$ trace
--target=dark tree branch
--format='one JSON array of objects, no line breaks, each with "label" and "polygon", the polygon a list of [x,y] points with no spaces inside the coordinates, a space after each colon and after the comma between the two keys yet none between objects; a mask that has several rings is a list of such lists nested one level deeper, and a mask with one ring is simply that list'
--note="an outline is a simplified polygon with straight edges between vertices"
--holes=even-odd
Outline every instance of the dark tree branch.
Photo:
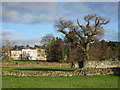
[{"label": "dark tree branch", "polygon": [[78,34],[80,33],[78,32],[75,30],[74,29],[75,34],[82,40],[84,40],[84,36],[83,38],[82,35]]},{"label": "dark tree branch", "polygon": [[80,25],[80,23],[77,18],[77,23],[79,27],[83,30],[84,34],[85,36],[86,34],[86,28],[84,26]]},{"label": "dark tree branch", "polygon": [[104,20],[101,24],[100,22],[100,25],[107,25],[105,24],[109,23],[110,19],[105,22]]}]

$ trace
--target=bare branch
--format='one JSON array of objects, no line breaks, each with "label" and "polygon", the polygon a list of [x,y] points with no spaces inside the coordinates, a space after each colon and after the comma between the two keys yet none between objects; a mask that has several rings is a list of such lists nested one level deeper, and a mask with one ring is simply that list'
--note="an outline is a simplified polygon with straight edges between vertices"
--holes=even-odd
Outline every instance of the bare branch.
[{"label": "bare branch", "polygon": [[78,44],[76,45],[83,51],[85,51],[85,49],[82,45]]},{"label": "bare branch", "polygon": [[85,39],[81,36],[83,35],[78,34],[80,33],[78,32],[75,30],[74,29],[75,34],[80,38],[81,38],[81,40]]},{"label": "bare branch", "polygon": [[110,19],[105,22],[104,20],[101,24],[100,22],[100,25],[107,25],[105,24],[109,23]]},{"label": "bare branch", "polygon": [[79,24],[81,23],[79,22],[77,18],[77,23],[81,29],[85,30],[85,27]]},{"label": "bare branch", "polygon": [[68,35],[69,34],[65,31],[61,29],[59,30],[58,31],[66,35],[67,37]]}]

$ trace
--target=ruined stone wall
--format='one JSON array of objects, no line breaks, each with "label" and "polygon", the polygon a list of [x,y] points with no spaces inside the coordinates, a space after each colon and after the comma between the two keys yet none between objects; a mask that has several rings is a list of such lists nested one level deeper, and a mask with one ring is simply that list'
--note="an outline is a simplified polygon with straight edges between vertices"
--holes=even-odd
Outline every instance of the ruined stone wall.
[{"label": "ruined stone wall", "polygon": [[[71,63],[61,63],[47,62],[23,62],[15,63],[7,62],[3,62],[2,65],[2,67],[32,67],[47,66],[53,66],[58,67],[67,66],[71,66]],[[85,66],[85,68],[109,68],[116,67],[120,67],[120,61],[88,61]]]},{"label": "ruined stone wall", "polygon": [[51,66],[59,67],[66,66],[70,66],[72,64],[70,63],[60,63],[46,62],[23,62],[15,63],[7,62],[3,62],[2,65],[2,67],[36,67],[45,66],[49,66],[53,67]]},{"label": "ruined stone wall", "polygon": [[88,61],[85,67],[86,68],[107,68],[116,67],[120,67],[120,61]]},{"label": "ruined stone wall", "polygon": [[101,69],[103,68],[99,69],[101,68],[97,69],[87,68],[88,69],[82,68],[84,69],[80,69],[75,71],[68,72],[62,71],[53,71],[39,72],[30,73],[19,71],[2,71],[2,75],[19,76],[73,76],[88,75],[120,75],[120,68],[105,68]]}]

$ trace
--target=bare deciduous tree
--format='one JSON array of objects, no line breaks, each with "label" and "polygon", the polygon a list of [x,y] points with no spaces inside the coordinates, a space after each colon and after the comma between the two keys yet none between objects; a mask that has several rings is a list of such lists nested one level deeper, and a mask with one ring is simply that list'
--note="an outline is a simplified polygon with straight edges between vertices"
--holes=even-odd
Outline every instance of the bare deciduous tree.
[{"label": "bare deciduous tree", "polygon": [[82,60],[84,61],[84,66],[85,68],[86,61],[89,60],[89,53],[90,47],[90,43],[94,42],[94,41],[99,39],[99,37],[101,37],[104,33],[104,28],[101,26],[108,24],[110,20],[106,19],[96,15],[88,15],[84,17],[84,20],[88,23],[85,25],[81,25],[80,21],[79,20],[78,18],[77,21],[77,25],[74,24],[73,21],[69,20],[68,21],[60,19],[57,22],[56,20],[55,27],[57,30],[58,31],[62,33],[67,37],[65,38],[68,38],[73,45],[80,48],[82,50],[84,57]]},{"label": "bare deciduous tree", "polygon": [[52,34],[48,34],[42,38],[40,43],[42,44],[46,44],[44,45],[48,46],[54,38],[54,36]]},{"label": "bare deciduous tree", "polygon": [[2,57],[3,55],[5,59],[10,60],[11,53],[12,45],[15,43],[13,42],[12,42],[8,40],[6,41],[6,45],[3,49],[2,47]]}]

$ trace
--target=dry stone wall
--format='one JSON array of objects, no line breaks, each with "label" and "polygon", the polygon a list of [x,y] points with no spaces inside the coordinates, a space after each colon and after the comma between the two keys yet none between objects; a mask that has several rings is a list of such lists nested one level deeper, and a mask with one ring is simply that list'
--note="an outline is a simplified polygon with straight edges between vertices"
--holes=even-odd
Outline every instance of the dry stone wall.
[{"label": "dry stone wall", "polygon": [[19,71],[2,71],[2,75],[6,75],[19,76],[73,76],[88,75],[120,75],[120,68],[108,68],[104,69],[106,68],[102,69],[103,68],[99,69],[101,68],[97,69],[90,68],[84,69],[86,68],[82,69],[79,69],[75,71],[68,72],[62,71],[52,71],[40,72],[30,73]]},{"label": "dry stone wall", "polygon": [[21,62],[17,63],[3,62],[2,65],[2,67],[11,67],[9,66],[14,67],[34,67],[47,66],[54,66],[59,67],[66,66],[70,66],[72,64],[70,63],[54,63],[50,62],[52,63],[48,62],[23,62],[19,63]]},{"label": "dry stone wall", "polygon": [[88,61],[85,66],[85,68],[109,68],[116,67],[120,67],[120,61]]},{"label": "dry stone wall", "polygon": [[[35,67],[46,66],[50,66],[54,67],[52,66],[58,67],[67,66],[71,66],[71,63],[61,63],[47,62],[21,62],[17,63],[7,62],[3,62],[2,65],[2,67]],[[120,61],[87,61],[86,66],[85,64],[84,68],[109,68],[116,67],[120,67]]]}]

